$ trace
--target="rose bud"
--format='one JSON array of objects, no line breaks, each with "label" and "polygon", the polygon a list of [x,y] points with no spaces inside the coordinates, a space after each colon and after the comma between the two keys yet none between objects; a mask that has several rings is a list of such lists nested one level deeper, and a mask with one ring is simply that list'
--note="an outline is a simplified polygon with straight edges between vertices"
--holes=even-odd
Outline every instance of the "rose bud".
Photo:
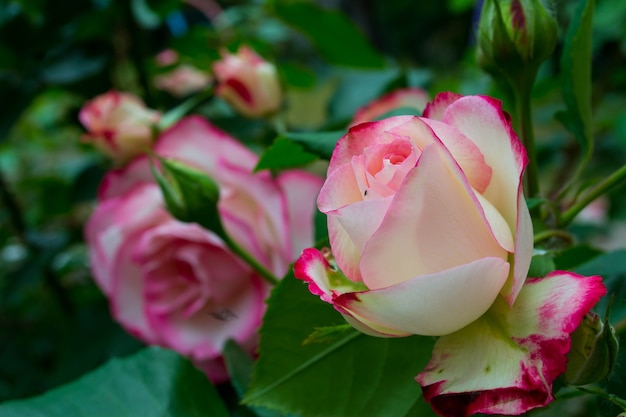
[{"label": "rose bud", "polygon": [[558,39],[558,25],[548,0],[485,0],[478,27],[478,46],[477,50],[479,63],[487,72],[494,73],[503,72],[509,74],[517,74],[529,67],[534,70],[554,52]]},{"label": "rose bud", "polygon": [[81,137],[82,141],[90,143],[103,153],[119,163],[124,163],[151,147],[153,140],[153,127],[160,119],[160,113],[147,108],[141,99],[133,94],[115,91],[109,91],[89,101],[84,105],[79,114],[79,120],[88,132]]},{"label": "rose bud", "polygon": [[586,315],[581,324],[572,335],[572,346],[568,356],[568,362],[567,369],[563,376],[564,382],[570,385],[585,385],[600,381],[608,376],[613,369],[617,360],[618,342],[614,329],[608,322],[606,318],[603,322],[597,314],[591,312]]},{"label": "rose bud", "polygon": [[168,72],[155,77],[154,81],[155,85],[158,89],[166,91],[176,97],[184,97],[193,93],[204,90],[212,83],[212,78],[209,74],[189,65],[182,64]]},{"label": "rose bud", "polygon": [[267,115],[277,111],[280,107],[282,99],[282,94],[275,66],[262,58],[247,46],[241,46],[235,55],[225,50],[221,51],[222,59],[213,64],[214,75],[217,81],[216,94],[226,101],[242,114],[252,118]]}]

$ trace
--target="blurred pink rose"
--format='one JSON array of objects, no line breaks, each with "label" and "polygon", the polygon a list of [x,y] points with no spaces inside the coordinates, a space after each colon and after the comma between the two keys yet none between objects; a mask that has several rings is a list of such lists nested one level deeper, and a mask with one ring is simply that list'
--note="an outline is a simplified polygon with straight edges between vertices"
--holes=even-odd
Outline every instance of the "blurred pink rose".
[{"label": "blurred pink rose", "polygon": [[212,82],[212,78],[209,74],[189,65],[182,64],[168,72],[155,77],[154,81],[155,85],[158,89],[166,91],[175,96],[179,97],[183,97],[195,92],[201,91],[209,86]]},{"label": "blurred pink rose", "polygon": [[[105,178],[99,191],[99,202],[86,226],[86,239],[95,280],[109,299],[113,316],[130,332],[146,342],[171,348],[191,358],[217,383],[227,378],[221,359],[221,350],[226,340],[231,338],[252,351],[255,345],[269,287],[247,264],[233,254],[218,236],[192,223],[183,223],[173,218],[165,209],[160,190],[154,181],[146,157],[140,157],[123,169],[110,172]],[[313,225],[314,201],[321,185],[322,179],[302,171],[286,171],[274,178],[267,172],[251,174],[258,159],[256,155],[200,117],[187,117],[161,135],[153,150],[160,155],[178,160],[206,172],[221,186],[219,209],[225,228],[231,237],[277,276],[282,277],[299,252],[313,242]]]},{"label": "blurred pink rose", "polygon": [[218,83],[216,90],[216,94],[224,99],[238,111],[248,117],[257,117],[273,113],[279,109],[282,99],[282,94],[275,66],[262,58],[247,46],[241,46],[236,54],[232,54],[225,50],[221,51],[222,59],[213,63],[213,71]]},{"label": "blurred pink rose", "polygon": [[79,114],[79,119],[88,133],[82,136],[82,140],[92,144],[102,152],[119,163],[123,163],[142,153],[147,148],[151,147],[153,139],[152,127],[160,118],[160,113],[147,108],[140,98],[132,94],[112,90],[96,97],[85,104]]},{"label": "blurred pink rose", "polygon": [[423,90],[419,88],[405,88],[396,90],[381,97],[365,106],[358,109],[350,125],[351,126],[366,122],[374,121],[384,115],[398,109],[405,108],[416,109],[420,114],[424,110],[429,100],[428,94]]}]

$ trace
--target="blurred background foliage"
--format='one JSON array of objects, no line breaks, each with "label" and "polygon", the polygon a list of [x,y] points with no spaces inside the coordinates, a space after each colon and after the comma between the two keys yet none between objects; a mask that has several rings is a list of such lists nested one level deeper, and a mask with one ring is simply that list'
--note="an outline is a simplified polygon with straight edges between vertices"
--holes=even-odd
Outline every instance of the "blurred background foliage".
[{"label": "blurred background foliage", "polygon": [[[113,88],[140,94],[149,107],[165,111],[181,103],[183,99],[155,89],[153,78],[169,68],[159,67],[154,56],[168,47],[177,51],[182,62],[208,72],[221,47],[232,49],[245,42],[267,58],[277,63],[287,94],[286,122],[290,131],[330,130],[345,129],[356,108],[394,88],[419,85],[433,95],[446,89],[463,94],[487,94],[508,99],[476,65],[474,57],[474,30],[481,6],[470,0],[419,2],[411,0],[275,0],[271,1],[159,0],[67,0],[61,3],[50,0],[5,0],[0,3],[0,245],[0,401],[34,395],[78,377],[114,356],[124,356],[142,346],[110,320],[106,301],[90,278],[81,229],[95,198],[100,179],[110,166],[102,156],[79,141],[83,132],[76,116],[84,101]],[[596,150],[585,179],[600,179],[626,162],[626,12],[624,0],[600,0],[597,5],[594,23],[593,84]],[[576,142],[554,119],[555,112],[563,108],[559,77],[559,50],[542,68],[534,92],[536,133],[545,193],[552,193],[572,172],[577,156]],[[620,190],[607,197],[608,219],[575,223],[571,228],[577,237],[605,249],[626,248],[626,199]],[[242,119],[219,99],[209,99],[196,109],[216,124],[256,148],[269,144],[275,135],[271,125]],[[558,258],[559,267],[572,268],[601,254],[589,248]],[[561,0],[556,5],[562,33],[570,20],[577,1]],[[603,270],[614,281],[626,278],[624,255]],[[616,320],[625,320],[626,310],[618,308]],[[588,274],[604,273],[588,266]]]}]

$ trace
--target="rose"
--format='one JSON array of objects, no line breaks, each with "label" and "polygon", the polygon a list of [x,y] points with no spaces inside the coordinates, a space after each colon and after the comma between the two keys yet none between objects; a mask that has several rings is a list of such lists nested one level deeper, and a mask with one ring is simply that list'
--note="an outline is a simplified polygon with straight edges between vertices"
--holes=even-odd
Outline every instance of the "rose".
[{"label": "rose", "polygon": [[281,104],[282,94],[275,66],[262,58],[247,46],[241,46],[235,55],[225,50],[221,51],[222,58],[213,64],[213,69],[217,84],[215,93],[229,103],[239,112],[248,117],[257,117],[269,114],[278,110]]},{"label": "rose", "polygon": [[152,127],[160,118],[160,112],[148,109],[140,98],[132,94],[115,91],[110,91],[96,97],[84,105],[79,114],[79,119],[88,133],[82,136],[82,140],[90,143],[108,156],[121,163],[125,162],[142,152],[151,145],[153,137]]},{"label": "rose", "polygon": [[[331,300],[356,326],[370,333],[399,336],[412,334],[433,335],[449,334],[464,327],[485,313],[500,293],[512,304],[526,277],[532,252],[532,224],[522,195],[521,176],[526,160],[525,153],[496,101],[482,97],[462,98],[449,94],[437,96],[435,102],[427,107],[424,118],[401,116],[355,126],[339,141],[331,159],[327,179],[317,200],[320,210],[327,214],[330,242],[337,264],[355,290],[370,289],[357,299],[339,296]],[[481,125],[490,122],[499,130],[490,131]],[[393,310],[380,299],[397,301]]]},{"label": "rose", "polygon": [[194,67],[183,64],[168,72],[155,77],[154,81],[156,88],[166,91],[175,96],[179,97],[183,97],[192,93],[203,90],[211,84],[212,80],[210,75],[201,71]]},{"label": "rose", "polygon": [[[94,278],[109,299],[113,316],[131,333],[148,343],[169,347],[193,359],[215,381],[225,380],[226,374],[220,363],[220,352],[226,340],[231,338],[251,350],[255,346],[268,286],[248,265],[234,255],[217,235],[194,224],[177,221],[167,212],[159,189],[152,177],[147,157],[140,157],[126,167],[107,174],[99,190],[99,201],[86,226],[86,238]],[[312,221],[315,196],[321,185],[321,179],[302,171],[286,171],[274,178],[267,172],[251,174],[258,158],[246,148],[199,117],[187,117],[161,135],[153,151],[165,157],[173,158],[205,172],[220,185],[219,212],[226,231],[241,246],[279,278],[286,272],[290,263],[304,247],[311,245],[313,236]]]},{"label": "rose", "polygon": [[427,105],[429,99],[427,93],[423,90],[419,88],[401,88],[393,91],[373,101],[367,105],[358,109],[350,125],[351,126],[366,122],[372,121],[395,110],[406,109],[410,109],[417,110],[420,114]]},{"label": "rose", "polygon": [[424,117],[400,116],[354,126],[339,140],[331,158],[326,181],[318,198],[318,208],[327,215],[331,250],[306,249],[295,264],[295,276],[309,283],[309,290],[334,306],[354,327],[368,334],[382,337],[416,335],[439,336],[430,363],[417,379],[423,388],[424,396],[440,415],[449,417],[474,413],[517,414],[552,401],[551,382],[564,371],[572,333],[589,310],[606,291],[600,277],[584,277],[559,270],[540,280],[527,278],[533,247],[532,223],[522,192],[522,175],[528,158],[499,102],[486,96],[460,96],[444,92],[425,108]]}]

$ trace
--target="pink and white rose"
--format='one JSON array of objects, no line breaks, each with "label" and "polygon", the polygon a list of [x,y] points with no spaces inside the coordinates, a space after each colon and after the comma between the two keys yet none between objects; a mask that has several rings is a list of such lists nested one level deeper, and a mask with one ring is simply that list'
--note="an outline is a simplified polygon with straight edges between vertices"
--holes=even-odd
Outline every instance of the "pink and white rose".
[{"label": "pink and white rose", "polygon": [[147,108],[140,98],[130,93],[116,91],[112,90],[96,97],[85,104],[79,113],[79,119],[88,133],[82,136],[82,141],[90,143],[106,155],[118,162],[123,163],[142,153],[153,144],[153,126],[159,121],[161,114],[157,111]]},{"label": "pink and white rose", "polygon": [[[531,219],[522,192],[522,177],[527,161],[525,150],[512,129],[510,120],[498,101],[488,97],[442,93],[426,107],[423,117],[399,116],[354,126],[336,145],[318,201],[318,208],[327,215],[331,251],[305,250],[295,265],[295,276],[308,282],[310,291],[335,307],[354,327],[372,336],[393,337],[413,335],[440,336],[427,369],[418,376],[425,397],[443,416],[463,416],[473,412],[518,414],[551,401],[551,383],[564,369],[570,334],[605,290],[599,277],[586,278],[565,272],[557,272],[541,280],[526,280],[534,245]],[[484,365],[480,373],[467,368]]]},{"label": "pink and white rose", "polygon": [[221,51],[222,58],[213,64],[214,75],[217,81],[216,95],[224,99],[243,115],[251,118],[268,115],[279,110],[282,100],[282,92],[275,66],[261,57],[254,51],[246,46],[241,46],[234,55],[226,50]]},{"label": "pink and white rose", "polygon": [[166,91],[177,97],[184,97],[190,94],[206,89],[213,82],[211,75],[187,64],[181,64],[167,73],[161,74],[155,77],[154,81],[155,85],[158,89]]},{"label": "pink and white rose", "polygon": [[367,105],[357,110],[353,119],[350,124],[351,127],[361,123],[374,121],[378,118],[395,110],[406,108],[415,110],[420,114],[425,108],[429,100],[428,94],[420,88],[412,87],[395,90],[375,100]]},{"label": "pink and white rose", "polygon": [[[217,383],[227,378],[221,359],[221,351],[226,340],[233,339],[251,351],[257,343],[257,332],[265,307],[264,301],[268,293],[268,284],[243,261],[233,254],[217,235],[193,223],[183,223],[173,218],[167,211],[159,188],[153,179],[148,159],[140,156],[125,168],[107,173],[99,191],[98,203],[86,226],[86,238],[94,278],[109,300],[113,316],[131,333],[144,341],[173,349],[191,358]],[[321,179],[303,171],[285,171],[273,179],[269,172],[251,173],[259,158],[235,140],[200,117],[187,117],[162,134],[155,145],[154,152],[165,157],[173,158],[205,172],[220,185],[219,212],[226,230],[235,241],[278,277],[282,277],[298,254],[313,242],[314,199],[321,186]]]}]

